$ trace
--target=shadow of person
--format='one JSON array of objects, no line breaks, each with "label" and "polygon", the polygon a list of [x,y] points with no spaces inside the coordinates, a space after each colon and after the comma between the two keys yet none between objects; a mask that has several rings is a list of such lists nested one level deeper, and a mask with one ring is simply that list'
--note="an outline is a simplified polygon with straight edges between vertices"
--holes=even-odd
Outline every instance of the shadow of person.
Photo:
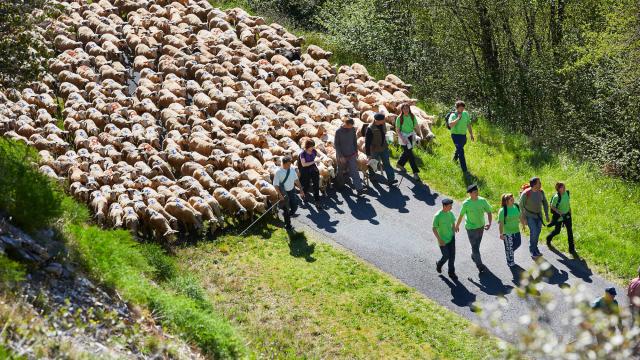
[{"label": "shadow of person", "polygon": [[289,241],[290,255],[294,257],[300,257],[304,258],[308,262],[315,262],[316,260],[312,255],[315,250],[315,243],[309,244],[305,234],[297,232],[295,233],[289,233]]},{"label": "shadow of person", "polygon": [[494,273],[488,270],[479,275],[479,282],[475,281],[474,279],[468,278],[468,281],[475,285],[482,291],[488,295],[495,296],[503,296],[509,294],[514,287],[510,285],[505,285]]},{"label": "shadow of person", "polygon": [[379,222],[375,218],[377,215],[377,213],[373,207],[369,202],[369,200],[363,197],[357,197],[355,202],[350,193],[346,193],[342,193],[344,201],[351,211],[351,215],[358,220],[365,220],[369,221],[372,225],[379,225]]},{"label": "shadow of person", "polygon": [[427,184],[421,183],[411,188],[411,190],[414,194],[414,198],[425,203],[430,206],[434,206],[437,198],[439,194],[431,191],[430,187]]},{"label": "shadow of person", "polygon": [[373,187],[377,190],[378,194],[376,200],[385,207],[392,209],[397,209],[401,213],[407,213],[410,211],[406,208],[407,200],[410,198],[400,192],[400,189],[394,186],[390,187],[386,190],[378,183],[373,183]]},{"label": "shadow of person", "polygon": [[467,173],[462,173],[462,177],[464,181],[466,186],[468,186],[474,184],[478,185],[481,188],[485,188],[485,181],[480,177],[474,174],[469,171],[465,172]]},{"label": "shadow of person", "polygon": [[557,269],[557,268],[548,262],[545,262],[548,264],[548,268],[541,270],[540,279],[542,281],[552,285],[557,285],[560,287],[566,287],[570,286],[566,282],[569,277],[567,271]]},{"label": "shadow of person", "polygon": [[558,261],[567,267],[572,275],[583,280],[588,283],[590,283],[593,281],[591,278],[593,274],[592,270],[588,266],[585,260],[579,258],[573,259],[568,258],[565,254],[561,252],[553,246],[548,246],[549,250],[560,257]]},{"label": "shadow of person", "polygon": [[339,222],[339,220],[332,220],[328,212],[321,208],[317,208],[310,204],[307,208],[309,212],[306,216],[309,219],[319,228],[329,233],[334,233],[337,231],[335,227]]},{"label": "shadow of person", "polygon": [[328,190],[326,196],[320,200],[329,208],[330,208],[334,209],[337,214],[344,214],[344,212],[340,207],[344,202],[340,200],[338,196],[338,192],[335,191],[335,189],[331,189],[333,190]]},{"label": "shadow of person", "polygon": [[440,279],[442,279],[450,289],[451,291],[452,298],[451,302],[456,305],[460,307],[468,307],[473,310],[473,305],[476,300],[476,295],[468,290],[462,283],[457,280],[454,281],[448,278],[443,275],[439,275]]}]

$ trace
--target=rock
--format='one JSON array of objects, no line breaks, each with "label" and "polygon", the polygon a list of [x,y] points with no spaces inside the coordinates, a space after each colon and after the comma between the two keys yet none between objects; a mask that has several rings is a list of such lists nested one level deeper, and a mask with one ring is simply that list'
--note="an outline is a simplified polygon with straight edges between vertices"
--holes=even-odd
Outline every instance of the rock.
[{"label": "rock", "polygon": [[3,230],[3,235],[0,235],[0,247],[2,248],[2,252],[17,260],[30,263],[41,264],[51,258],[47,250],[36,242],[33,238],[24,232],[3,220],[1,226]]},{"label": "rock", "polygon": [[48,265],[44,268],[45,271],[49,273],[59,277],[63,274],[63,270],[64,270],[62,265],[54,262]]}]

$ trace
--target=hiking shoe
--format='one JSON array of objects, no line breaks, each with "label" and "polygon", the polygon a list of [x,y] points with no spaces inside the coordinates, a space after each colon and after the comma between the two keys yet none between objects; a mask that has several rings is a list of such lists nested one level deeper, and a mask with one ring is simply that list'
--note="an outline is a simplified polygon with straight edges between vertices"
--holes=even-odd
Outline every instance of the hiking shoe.
[{"label": "hiking shoe", "polygon": [[441,273],[442,272],[442,268],[444,264],[436,263],[436,269],[438,273]]},{"label": "hiking shoe", "polygon": [[456,281],[458,280],[458,276],[454,273],[453,272],[449,272],[448,275],[451,280]]}]

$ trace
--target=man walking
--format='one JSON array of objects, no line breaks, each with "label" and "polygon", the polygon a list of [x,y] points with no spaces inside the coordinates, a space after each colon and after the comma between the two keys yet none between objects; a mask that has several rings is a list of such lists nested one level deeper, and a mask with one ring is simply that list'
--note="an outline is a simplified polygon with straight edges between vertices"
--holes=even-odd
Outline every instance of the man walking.
[{"label": "man walking", "polygon": [[292,160],[290,156],[285,156],[282,160],[282,167],[278,169],[273,179],[273,183],[279,194],[281,206],[284,214],[285,228],[286,232],[292,232],[293,230],[290,219],[297,209],[298,205],[298,201],[295,191],[295,186],[297,186],[301,197],[304,198],[305,195],[302,187],[299,181],[295,170],[291,168]]},{"label": "man walking", "polygon": [[352,180],[352,183],[356,190],[358,197],[364,193],[362,181],[358,172],[357,165],[357,142],[353,119],[347,119],[341,128],[336,131],[334,141],[334,145],[336,150],[337,166],[337,179],[340,186],[344,184],[344,172],[348,172]]},{"label": "man walking", "polygon": [[537,260],[542,256],[538,248],[538,242],[543,223],[542,220],[542,212],[544,208],[546,222],[549,222],[548,203],[545,195],[541,188],[541,180],[537,177],[532,177],[529,182],[529,187],[522,192],[519,200],[519,204],[522,218],[526,221],[530,231],[529,248],[532,259]]},{"label": "man walking", "polygon": [[459,161],[463,174],[468,172],[464,150],[464,147],[467,141],[466,133],[468,131],[472,141],[476,141],[475,140],[471,123],[471,119],[467,111],[465,111],[465,103],[462,101],[457,101],[455,105],[456,109],[456,112],[452,113],[447,120],[451,133],[451,137],[455,147],[454,161]]},{"label": "man walking", "polygon": [[[469,198],[464,201],[454,230],[459,233],[459,227],[462,220],[466,215],[465,227],[472,249],[472,258],[480,274],[488,270],[482,262],[480,250],[480,244],[485,230],[489,230],[492,222],[492,207],[485,198],[479,196],[478,186],[475,184],[468,186],[467,191]],[[489,223],[485,225],[485,212],[487,215]]]},{"label": "man walking", "polygon": [[455,232],[455,215],[451,212],[452,208],[453,200],[446,198],[442,200],[442,210],[438,211],[434,217],[432,230],[437,240],[442,256],[435,266],[438,273],[442,273],[442,268],[448,261],[448,274],[451,280],[456,281],[458,278],[455,272]]},{"label": "man walking", "polygon": [[382,163],[387,179],[387,184],[391,186],[396,184],[398,180],[395,180],[395,174],[389,160],[390,156],[388,145],[385,136],[387,131],[385,121],[385,116],[379,112],[374,115],[374,120],[373,124],[367,127],[365,138],[365,152],[369,159],[376,159]]},{"label": "man walking", "polygon": [[632,316],[632,322],[640,327],[640,266],[638,269],[638,277],[632,280],[629,286],[627,294],[629,298],[629,300]]}]

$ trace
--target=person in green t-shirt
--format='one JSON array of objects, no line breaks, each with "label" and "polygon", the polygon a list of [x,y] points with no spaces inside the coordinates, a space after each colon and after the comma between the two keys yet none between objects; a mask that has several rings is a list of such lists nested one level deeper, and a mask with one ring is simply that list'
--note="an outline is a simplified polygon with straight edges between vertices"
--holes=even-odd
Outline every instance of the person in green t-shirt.
[{"label": "person in green t-shirt", "polygon": [[411,108],[409,104],[403,104],[401,107],[401,113],[397,118],[395,122],[395,130],[397,134],[399,142],[403,150],[401,155],[397,162],[397,170],[401,172],[405,170],[404,167],[407,161],[409,162],[412,171],[416,180],[419,180],[419,169],[416,162],[415,156],[413,152],[413,148],[416,142],[417,136],[415,132],[415,129],[417,125],[417,120],[415,116],[411,111]]},{"label": "person in green t-shirt", "polygon": [[499,210],[498,217],[500,238],[504,243],[507,262],[508,266],[512,267],[516,266],[514,259],[515,252],[521,245],[521,235],[519,225],[521,223],[525,225],[524,219],[521,219],[519,206],[515,202],[513,194],[508,193],[502,195],[501,204],[501,209]]},{"label": "person in green t-shirt", "polygon": [[552,197],[550,206],[552,213],[552,219],[551,223],[547,225],[549,227],[554,226],[554,230],[546,237],[547,246],[552,247],[552,238],[559,234],[563,225],[567,230],[569,252],[576,257],[572,227],[572,222],[570,200],[570,194],[568,190],[566,190],[565,184],[561,182],[557,182],[555,186],[556,192]]},{"label": "person in green t-shirt", "polygon": [[[461,221],[466,216],[465,226],[472,249],[472,255],[471,257],[481,274],[487,270],[486,266],[482,263],[480,251],[480,244],[485,230],[489,230],[492,222],[492,208],[486,199],[479,196],[478,186],[474,184],[467,187],[467,193],[469,193],[469,198],[464,201],[457,221],[455,230],[458,232]],[[488,217],[488,224],[485,225],[485,212]]]},{"label": "person in green t-shirt", "polygon": [[437,262],[436,267],[437,272],[441,273],[443,265],[448,261],[448,275],[454,281],[458,279],[455,273],[455,235],[454,231],[455,219],[455,215],[451,212],[452,208],[453,200],[446,198],[442,200],[442,210],[437,212],[433,219],[433,232],[437,240],[442,255],[441,259]]},{"label": "person in green t-shirt", "polygon": [[452,113],[447,120],[451,133],[451,137],[456,149],[453,160],[455,161],[459,161],[461,168],[464,173],[468,172],[464,150],[464,147],[467,141],[466,133],[468,131],[472,141],[476,141],[475,140],[471,123],[471,119],[467,111],[465,111],[465,103],[462,101],[457,101],[455,105],[456,108],[456,112]]}]

